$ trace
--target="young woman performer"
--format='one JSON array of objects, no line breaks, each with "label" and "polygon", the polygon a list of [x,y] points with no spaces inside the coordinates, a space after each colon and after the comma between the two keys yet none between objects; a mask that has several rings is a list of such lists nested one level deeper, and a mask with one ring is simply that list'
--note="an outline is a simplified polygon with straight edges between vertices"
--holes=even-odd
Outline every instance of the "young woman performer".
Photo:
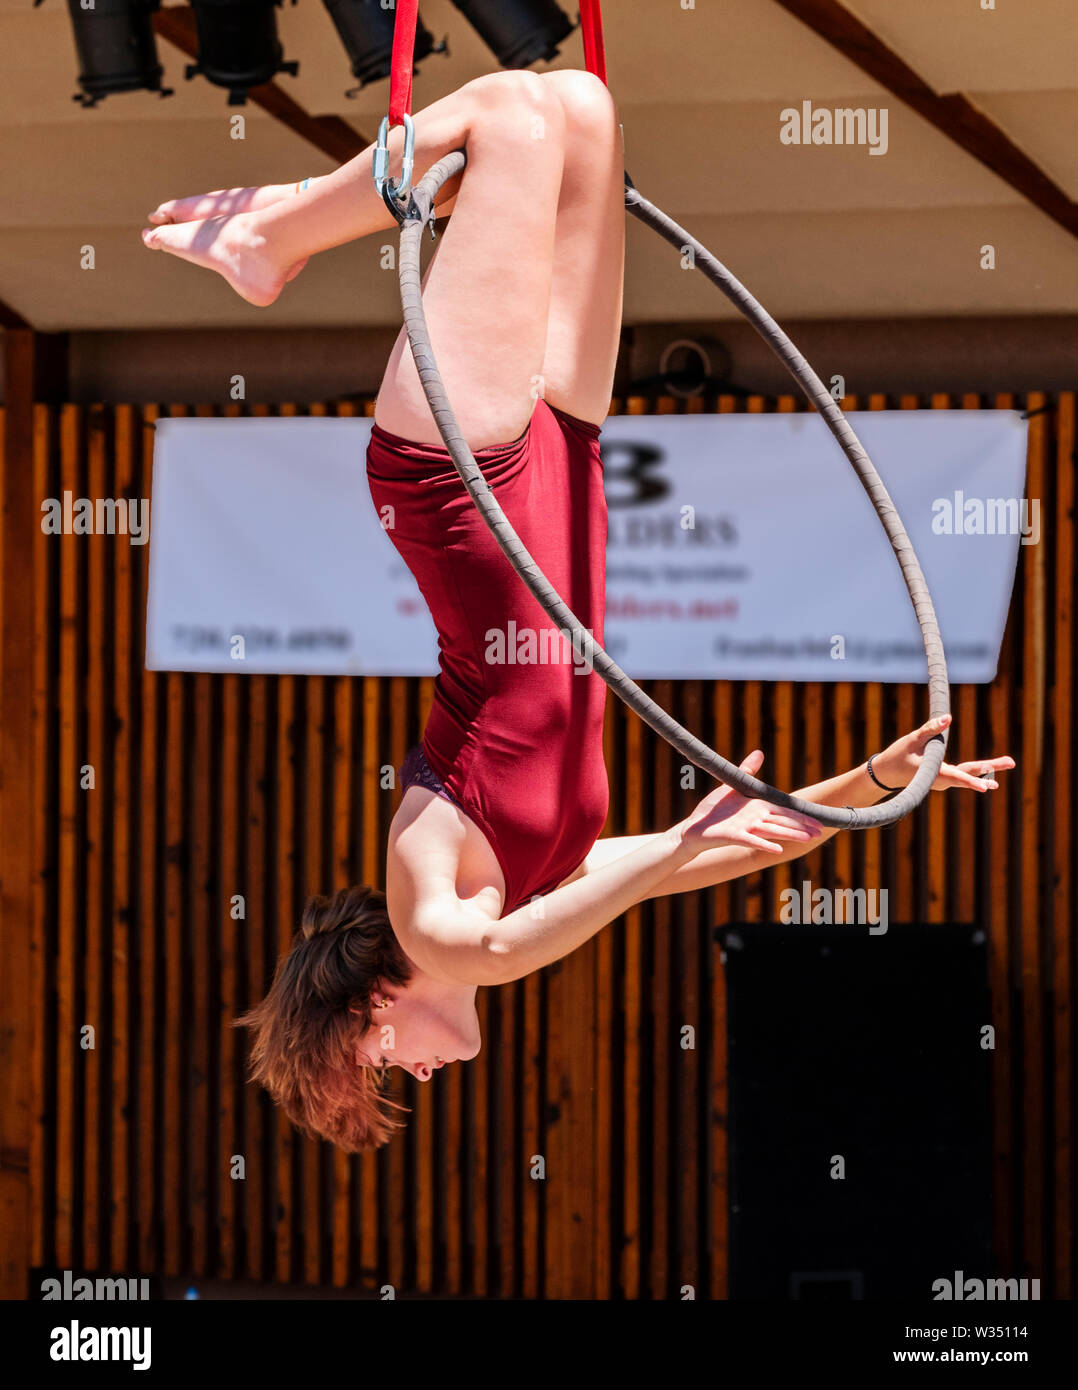
[{"label": "young woman performer", "polygon": [[[653,834],[598,840],[609,802],[601,742],[606,687],[551,638],[549,621],[512,570],[468,497],[436,430],[402,331],[382,381],[366,464],[372,498],[428,602],[439,634],[440,668],[430,720],[400,772],[404,793],[390,830],[385,895],[361,886],[311,901],[266,999],[241,1021],[254,1029],[253,1070],[297,1124],[352,1151],[383,1143],[394,1127],[377,1073],[398,1065],[419,1080],[480,1050],[476,988],[515,980],[558,960],[643,899],[701,889],[805,853],[830,836],[816,822],[717,786],[685,820]],[[441,372],[469,446],[528,550],[586,627],[603,640],[606,519],[598,436],[610,402],[621,317],[624,221],[622,144],[612,99],[601,81],[583,72],[501,73],[478,79],[415,116],[416,177],[453,148],[466,148],[467,169],[443,194],[440,210],[453,213],[426,274],[424,306]],[[150,216],[145,243],[218,271],[250,303],[268,305],[316,252],[395,225],[373,185],[370,151],[304,186],[233,190],[163,204]],[[867,806],[908,782],[944,719],[907,735],[861,766],[798,793],[823,804]],[[935,786],[994,790],[993,773],[1014,763],[1001,757],[942,769]],[[525,664],[504,659],[521,634],[548,658]],[[741,765],[756,774],[764,759],[757,749]]]}]

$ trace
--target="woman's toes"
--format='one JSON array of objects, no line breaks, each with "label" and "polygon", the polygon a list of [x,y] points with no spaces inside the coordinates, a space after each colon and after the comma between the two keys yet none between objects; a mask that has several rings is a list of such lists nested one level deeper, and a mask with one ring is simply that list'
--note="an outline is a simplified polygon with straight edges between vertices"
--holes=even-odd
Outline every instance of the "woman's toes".
[{"label": "woman's toes", "polygon": [[150,228],[144,228],[141,234],[144,244],[151,249],[173,252],[189,258],[193,258],[197,244],[194,238],[195,229],[202,224],[170,223]]},{"label": "woman's toes", "polygon": [[175,243],[176,239],[174,234],[179,229],[177,224],[166,223],[161,225],[143,229],[141,233],[144,244],[151,249],[160,249],[165,250],[176,249]]},{"label": "woman's toes", "polygon": [[218,193],[168,200],[162,203],[149,215],[147,220],[156,225],[181,224],[189,221],[204,220],[218,211]]}]

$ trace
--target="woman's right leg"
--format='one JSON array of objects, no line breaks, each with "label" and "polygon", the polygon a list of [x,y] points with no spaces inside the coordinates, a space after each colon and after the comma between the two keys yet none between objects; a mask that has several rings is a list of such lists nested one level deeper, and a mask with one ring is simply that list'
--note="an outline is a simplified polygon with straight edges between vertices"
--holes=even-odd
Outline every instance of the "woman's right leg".
[{"label": "woman's right leg", "polygon": [[[415,115],[417,179],[449,150],[465,147],[469,161],[463,175],[445,186],[439,205],[455,197],[453,213],[428,272],[425,305],[433,346],[462,427],[473,449],[511,440],[524,431],[534,405],[533,391],[542,369],[553,268],[554,230],[564,151],[564,110],[536,73],[504,71],[479,78]],[[257,304],[272,302],[292,268],[311,254],[396,225],[373,185],[369,150],[301,193],[254,212],[154,227],[143,234],[146,244],[221,272],[233,287]],[[440,442],[403,336],[394,349],[379,397],[377,419],[387,430],[421,442]],[[399,169],[401,131],[391,131],[391,170]]]}]

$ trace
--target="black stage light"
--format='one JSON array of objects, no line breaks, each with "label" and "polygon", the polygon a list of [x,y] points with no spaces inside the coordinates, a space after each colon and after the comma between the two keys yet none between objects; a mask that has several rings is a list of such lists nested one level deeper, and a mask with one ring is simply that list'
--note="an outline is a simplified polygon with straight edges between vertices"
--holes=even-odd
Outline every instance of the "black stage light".
[{"label": "black stage light", "polygon": [[185,76],[189,79],[200,74],[213,84],[228,89],[230,106],[245,104],[248,89],[270,81],[281,71],[296,76],[299,62],[285,61],[277,32],[275,10],[282,0],[192,0],[198,39],[198,61],[185,67]]},{"label": "black stage light", "polygon": [[538,60],[551,60],[558,55],[557,45],[571,33],[574,27],[569,18],[553,0],[453,0],[454,4],[465,16],[492,50],[503,68],[523,68]]},{"label": "black stage light", "polygon": [[[379,0],[322,0],[349,56],[353,75],[358,79],[359,87],[348,90],[346,95],[353,98],[364,85],[390,76],[395,14],[395,8],[384,8]],[[437,45],[421,20],[417,18],[413,61],[421,61],[433,52],[448,52],[445,42]]]},{"label": "black stage light", "polygon": [[156,91],[162,96],[172,95],[172,89],[161,86],[163,67],[158,61],[152,15],[159,7],[159,0],[94,0],[93,8],[83,8],[79,0],[68,0],[79,71],[78,82],[81,90],[72,97],[86,107],[93,107],[107,95],[132,90]]}]

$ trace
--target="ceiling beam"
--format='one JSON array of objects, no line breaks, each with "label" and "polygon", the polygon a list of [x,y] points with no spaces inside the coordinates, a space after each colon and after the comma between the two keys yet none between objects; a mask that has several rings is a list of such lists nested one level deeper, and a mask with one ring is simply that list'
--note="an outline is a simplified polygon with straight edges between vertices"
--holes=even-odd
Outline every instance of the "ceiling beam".
[{"label": "ceiling beam", "polygon": [[26,329],[31,327],[28,321],[16,310],[0,299],[0,328],[9,329]]},{"label": "ceiling beam", "polygon": [[[338,163],[344,163],[367,148],[371,142],[336,115],[311,116],[276,82],[272,81],[249,88],[247,98],[298,136]],[[193,60],[198,58],[198,42],[194,13],[190,6],[183,5],[156,10],[153,16],[155,32]]]},{"label": "ceiling beam", "polygon": [[1078,205],[986,116],[961,93],[939,95],[859,19],[836,0],[774,0],[778,4],[908,106],[1072,235],[1078,236]]},{"label": "ceiling beam", "polygon": [[[295,134],[338,163],[344,163],[366,149],[371,142],[337,115],[311,116],[281,87],[272,81],[249,89],[247,98]],[[198,52],[197,30],[193,11],[188,4],[154,11],[153,20],[156,34],[193,60],[197,60]],[[0,329],[27,329],[32,325],[16,310],[0,299]]]}]

